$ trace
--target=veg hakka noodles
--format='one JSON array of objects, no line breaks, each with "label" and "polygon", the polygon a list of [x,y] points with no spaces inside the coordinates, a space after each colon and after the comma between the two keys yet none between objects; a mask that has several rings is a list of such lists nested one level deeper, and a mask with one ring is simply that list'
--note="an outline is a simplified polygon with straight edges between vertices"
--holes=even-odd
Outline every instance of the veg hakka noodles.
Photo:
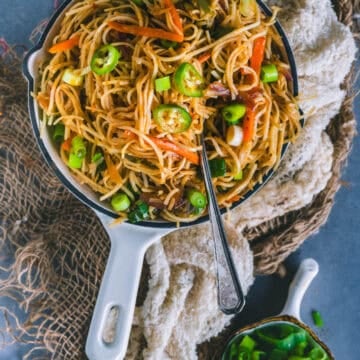
[{"label": "veg hakka noodles", "polygon": [[204,131],[213,181],[220,207],[229,207],[261,181],[269,170],[276,168],[280,160],[282,146],[295,138],[300,130],[299,109],[290,89],[291,75],[289,65],[284,62],[282,40],[274,27],[275,15],[271,18],[265,17],[254,0],[206,0],[173,2],[169,0],[77,0],[67,10],[59,31],[49,49],[50,59],[40,67],[41,84],[35,97],[43,114],[43,122],[58,145],[62,160],[69,166],[79,182],[87,184],[98,193],[101,201],[108,202],[120,218],[135,222],[147,219],[161,218],[175,222],[192,221],[206,212],[207,203],[205,187],[199,169],[200,136]]}]

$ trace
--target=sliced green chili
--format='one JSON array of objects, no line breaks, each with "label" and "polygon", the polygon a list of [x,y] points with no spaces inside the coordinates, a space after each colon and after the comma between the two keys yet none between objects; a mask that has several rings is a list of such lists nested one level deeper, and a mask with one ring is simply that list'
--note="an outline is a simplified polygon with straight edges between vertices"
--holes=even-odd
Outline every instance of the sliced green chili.
[{"label": "sliced green chili", "polygon": [[221,112],[222,116],[227,123],[233,125],[239,123],[240,119],[243,118],[246,112],[246,106],[243,104],[238,103],[234,103],[234,104],[227,105],[222,108]]},{"label": "sliced green chili", "polygon": [[56,123],[53,134],[53,139],[57,142],[62,142],[64,139],[65,130],[65,126],[61,123],[58,123],[57,125]]},{"label": "sliced green chili", "polygon": [[221,158],[214,158],[216,159],[209,160],[209,164],[211,175],[213,178],[217,177],[224,176],[226,172],[226,164],[225,159]]},{"label": "sliced green chili", "polygon": [[287,351],[282,350],[278,349],[273,349],[270,354],[269,359],[270,360],[288,360],[288,355]]},{"label": "sliced green chili", "polygon": [[131,202],[128,196],[124,193],[121,193],[114,195],[111,200],[111,204],[114,210],[117,211],[125,211],[130,207],[131,203]]},{"label": "sliced green chili", "polygon": [[111,45],[104,45],[96,51],[94,55],[91,60],[90,67],[93,72],[98,75],[104,75],[113,71],[116,67],[121,56],[121,52],[118,49]]},{"label": "sliced green chili", "polygon": [[180,133],[185,131],[191,126],[192,119],[189,113],[183,108],[177,105],[173,104],[163,104],[156,107],[153,111],[153,116],[155,121],[161,128],[163,130],[170,133]]},{"label": "sliced green chili", "polygon": [[293,353],[294,355],[303,356],[308,345],[308,343],[307,341],[303,341],[296,345],[293,351]]},{"label": "sliced green chili", "polygon": [[318,347],[313,348],[309,353],[310,359],[313,360],[327,360],[328,358],[327,354],[326,353],[322,348],[318,346]]},{"label": "sliced green chili", "polygon": [[275,82],[278,80],[278,72],[276,66],[273,64],[262,65],[261,70],[260,77],[262,82],[266,83]]},{"label": "sliced green chili", "polygon": [[203,209],[206,207],[207,203],[207,199],[205,195],[199,191],[195,189],[189,189],[187,193],[187,197],[189,201],[194,207],[199,209]]},{"label": "sliced green chili", "polygon": [[86,150],[86,146],[84,141],[82,137],[78,136],[76,136],[72,139],[71,144],[71,148],[70,152],[78,157],[78,158],[83,159],[85,156],[87,151]]},{"label": "sliced green chili", "polygon": [[170,89],[171,89],[171,81],[170,76],[164,76],[166,77],[157,78],[155,81],[155,88],[157,92],[161,92],[166,91]]},{"label": "sliced green chili", "polygon": [[186,96],[193,97],[201,97],[203,94],[204,85],[204,80],[202,76],[198,72],[192,64],[188,63],[182,63],[175,72],[174,77],[174,81],[176,89],[182,94]]},{"label": "sliced green chili", "polygon": [[290,334],[284,338],[280,339],[277,338],[266,334],[259,330],[256,332],[258,337],[264,342],[274,346],[278,349],[283,350],[289,351],[293,349],[294,349],[297,344],[306,340],[306,331],[301,329],[300,329],[296,332],[294,332]]},{"label": "sliced green chili", "polygon": [[261,360],[265,359],[266,355],[266,352],[257,350],[255,351],[253,351],[252,354],[251,360]]}]

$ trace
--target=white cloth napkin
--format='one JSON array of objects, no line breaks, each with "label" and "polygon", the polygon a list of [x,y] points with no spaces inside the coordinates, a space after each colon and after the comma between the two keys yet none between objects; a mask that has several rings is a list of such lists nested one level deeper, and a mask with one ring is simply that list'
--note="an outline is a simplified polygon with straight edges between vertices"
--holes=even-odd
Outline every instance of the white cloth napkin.
[{"label": "white cloth napkin", "polygon": [[[324,131],[331,118],[338,113],[345,94],[340,85],[349,71],[355,56],[356,47],[350,30],[338,21],[329,0],[270,0],[267,4],[282,7],[279,18],[287,34],[295,54],[300,86],[300,104],[306,116],[306,123],[303,131],[295,144],[290,147],[275,176],[255,195],[231,213],[231,219],[227,223],[229,239],[241,281],[246,292],[253,282],[253,258],[248,244],[240,232],[246,227],[252,227],[290,211],[298,209],[310,203],[316,194],[324,189],[331,175],[333,146],[328,136]],[[220,333],[232,318],[218,311],[213,248],[209,228],[207,224],[187,229],[182,229],[163,238],[162,242],[152,246],[146,256],[150,269],[149,291],[142,307],[137,308],[127,358],[132,359],[165,360],[163,359],[189,360],[197,358],[196,349],[197,345]],[[144,335],[147,348],[142,347]]]}]

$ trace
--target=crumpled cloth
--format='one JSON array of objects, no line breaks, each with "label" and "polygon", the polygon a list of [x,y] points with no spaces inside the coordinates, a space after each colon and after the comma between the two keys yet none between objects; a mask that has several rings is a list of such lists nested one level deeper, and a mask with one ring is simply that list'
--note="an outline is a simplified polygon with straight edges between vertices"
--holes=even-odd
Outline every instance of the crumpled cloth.
[{"label": "crumpled cloth", "polygon": [[[243,230],[257,225],[293,210],[299,209],[310,203],[314,197],[324,189],[331,175],[333,145],[324,130],[329,123],[331,118],[337,114],[345,95],[340,86],[350,69],[355,56],[356,48],[350,29],[338,21],[329,0],[269,0],[268,5],[282,7],[278,17],[287,34],[296,58],[299,81],[300,97],[300,105],[306,117],[304,129],[294,145],[290,147],[274,177],[257,193],[231,213],[227,218],[227,230],[233,255],[245,293],[253,283],[253,259],[248,243],[242,234]],[[221,332],[229,323],[232,317],[220,312],[217,305],[217,293],[212,241],[209,226],[205,224],[190,228],[181,229],[167,236],[148,250],[146,259],[150,267],[149,289],[143,306],[137,307],[127,357],[129,359],[150,359],[154,360],[177,359],[191,360],[197,358],[196,346]],[[146,347],[142,346],[145,335]]]}]

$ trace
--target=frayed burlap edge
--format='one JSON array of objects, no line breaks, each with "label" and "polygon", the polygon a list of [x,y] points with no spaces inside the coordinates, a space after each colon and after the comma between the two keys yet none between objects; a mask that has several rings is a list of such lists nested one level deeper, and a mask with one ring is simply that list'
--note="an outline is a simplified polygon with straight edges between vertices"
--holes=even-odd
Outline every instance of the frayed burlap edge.
[{"label": "frayed burlap edge", "polygon": [[[6,309],[0,308],[9,318],[9,329],[15,325],[17,331],[14,335],[14,340],[34,344],[33,352],[28,354],[27,359],[35,359],[37,350],[47,349],[51,355],[42,358],[62,359],[64,352],[73,359],[84,359],[84,343],[97,291],[104,268],[109,248],[108,244],[97,253],[90,248],[88,256],[96,256],[96,261],[89,259],[89,263],[96,264],[96,268],[83,268],[78,266],[76,261],[72,261],[72,268],[65,264],[66,258],[61,259],[60,270],[55,274],[46,273],[45,279],[40,277],[40,284],[24,283],[20,279],[15,287],[16,279],[9,278],[7,283],[9,287],[9,296],[14,297],[16,291],[22,295],[17,299],[23,309],[31,315],[26,324],[20,324],[15,316]],[[315,233],[326,221],[333,205],[335,195],[341,184],[341,171],[346,161],[356,130],[354,115],[352,111],[352,96],[350,92],[353,76],[350,75],[343,85],[349,90],[340,112],[331,122],[328,128],[328,132],[334,145],[333,175],[325,190],[319,194],[309,206],[262,224],[254,228],[247,229],[245,234],[250,241],[255,257],[256,273],[269,274],[275,272],[286,257],[300,246],[310,235]],[[31,220],[24,228],[24,239],[33,239],[24,247],[24,243],[14,243],[12,251],[18,249],[15,257],[18,261],[6,272],[10,273],[15,269],[14,274],[30,274],[35,265],[45,268],[52,268],[54,260],[60,260],[56,252],[69,251],[67,242],[55,236],[51,239],[38,239],[34,237],[44,230],[38,231],[30,227]],[[59,207],[56,211],[59,222],[59,233],[64,233],[65,228],[79,226],[78,218],[85,216],[92,220],[87,226],[94,230],[89,236],[89,243],[96,244],[95,237],[102,238],[106,237],[100,224],[90,210],[81,205],[58,183],[49,170],[45,178],[53,180],[58,195]],[[359,9],[359,0],[354,1],[339,1],[334,4],[341,21],[352,27],[353,31],[357,32],[352,16],[354,9]],[[216,352],[224,343],[230,330],[226,330],[219,337],[199,346],[199,359],[216,359]],[[74,284],[74,297],[83,298],[85,289],[88,302],[77,312],[62,307],[66,302],[63,297],[68,293],[69,282]],[[63,316],[70,316],[78,322],[73,329],[60,327],[69,322],[65,317],[58,327],[51,327],[48,321],[58,322],[57,320],[43,317],[46,313],[61,309]],[[147,280],[146,274],[141,283],[139,301],[144,296]],[[34,252],[39,255],[43,264],[33,264]],[[14,94],[7,94],[6,101],[10,101],[12,96],[15,100],[18,95],[15,90]],[[14,58],[11,68],[18,70],[19,64]],[[48,213],[44,222],[51,222],[52,213]],[[65,216],[68,211],[73,211],[72,220]],[[57,280],[56,289],[50,289]],[[27,255],[32,263],[26,262]],[[0,96],[0,112],[2,106]],[[80,284],[88,284],[81,288]],[[24,108],[23,103],[18,106]],[[44,203],[44,208],[49,208]],[[34,234],[33,238],[29,234]]]}]

